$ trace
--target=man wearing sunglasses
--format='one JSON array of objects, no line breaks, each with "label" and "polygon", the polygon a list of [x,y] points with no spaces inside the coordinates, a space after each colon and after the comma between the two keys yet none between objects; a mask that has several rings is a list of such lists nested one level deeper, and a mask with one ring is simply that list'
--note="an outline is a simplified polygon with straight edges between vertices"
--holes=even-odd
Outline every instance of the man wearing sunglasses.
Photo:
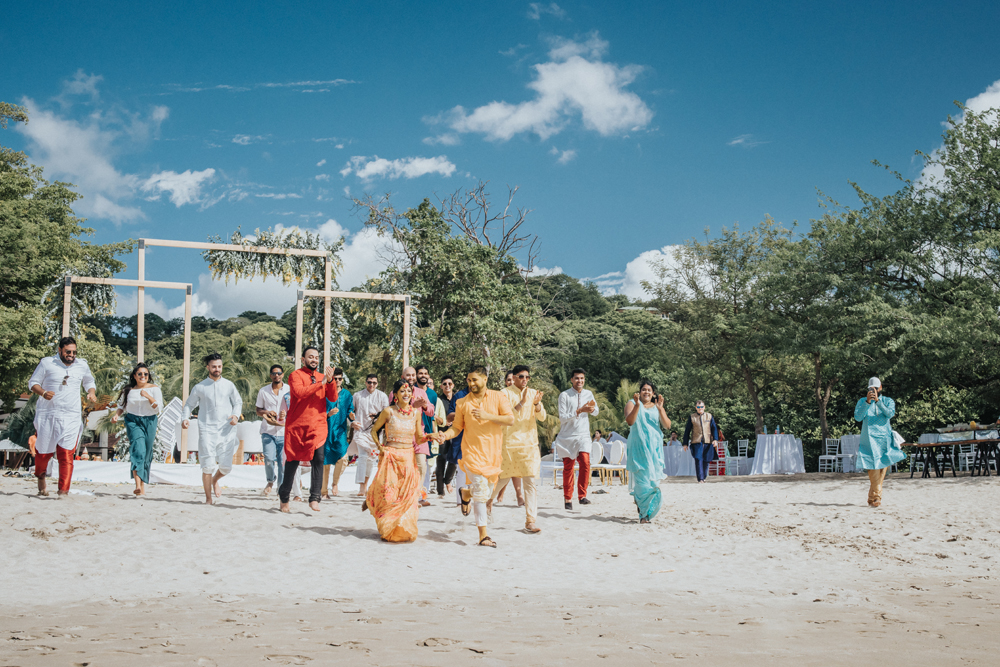
[{"label": "man wearing sunglasses", "polygon": [[281,407],[283,396],[288,393],[288,387],[283,381],[284,372],[282,366],[276,364],[271,367],[269,373],[271,382],[259,390],[255,405],[257,415],[263,418],[260,429],[265,466],[267,485],[261,494],[267,496],[272,492],[276,478],[279,488],[283,480],[283,465],[281,461],[281,452],[284,447],[284,415]]},{"label": "man wearing sunglasses", "polygon": [[717,424],[712,414],[706,411],[704,402],[699,400],[695,405],[695,413],[690,415],[686,424],[683,439],[683,445],[689,448],[691,453],[695,460],[696,476],[699,483],[705,482],[708,475],[708,468],[710,462],[718,459],[718,451],[719,433]]},{"label": "man wearing sunglasses", "polygon": [[378,377],[374,374],[369,374],[366,379],[364,389],[355,393],[352,398],[354,420],[351,425],[354,430],[352,444],[356,445],[358,452],[356,481],[360,486],[358,496],[365,496],[367,492],[367,485],[377,466],[377,449],[373,439],[375,435],[371,431],[372,426],[379,415],[389,404],[389,397],[378,388]]},{"label": "man wearing sunglasses", "polygon": [[29,379],[29,390],[39,396],[34,421],[37,437],[35,447],[36,476],[38,480],[38,495],[47,496],[45,476],[50,459],[56,454],[59,467],[58,496],[69,494],[73,468],[73,458],[83,426],[80,396],[81,386],[85,389],[89,403],[96,403],[96,383],[86,360],[77,358],[77,344],[71,336],[59,340],[57,355],[42,359]]}]

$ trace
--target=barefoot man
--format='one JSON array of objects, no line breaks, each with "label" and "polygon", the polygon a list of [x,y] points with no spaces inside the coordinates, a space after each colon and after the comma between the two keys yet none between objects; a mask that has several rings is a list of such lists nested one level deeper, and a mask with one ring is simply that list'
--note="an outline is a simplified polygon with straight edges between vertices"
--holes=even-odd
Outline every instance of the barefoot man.
[{"label": "barefoot man", "polygon": [[207,504],[213,504],[213,490],[216,498],[221,497],[219,481],[232,470],[233,460],[238,444],[236,426],[242,413],[242,399],[233,383],[222,377],[223,364],[221,354],[213,353],[203,358],[209,376],[193,388],[184,406],[182,428],[189,429],[191,413],[198,407],[198,442],[199,458],[203,474],[203,485]]},{"label": "barefoot man", "polygon": [[514,424],[513,412],[507,395],[499,391],[487,389],[487,370],[481,366],[476,366],[466,375],[469,394],[457,401],[453,424],[448,430],[431,435],[438,442],[451,439],[463,431],[462,456],[459,465],[469,479],[469,486],[462,488],[462,512],[467,515],[471,498],[478,530],[480,546],[496,547],[496,542],[487,535],[488,510],[486,504],[490,499],[501,470],[502,448],[504,428]]},{"label": "barefoot man", "polygon": [[500,479],[488,505],[489,509],[511,479],[521,479],[525,500],[526,521],[525,530],[530,533],[537,533],[542,530],[536,526],[537,506],[537,493],[536,480],[540,473],[540,455],[536,423],[546,420],[546,412],[541,401],[543,393],[527,386],[530,376],[529,366],[520,365],[513,368],[513,385],[505,387],[503,391],[513,407],[514,424],[506,429],[503,444]]},{"label": "barefoot man", "polygon": [[283,482],[279,488],[280,510],[286,513],[290,512],[289,503],[292,485],[300,462],[311,461],[310,508],[318,512],[321,498],[325,447],[328,432],[326,400],[337,403],[338,391],[333,368],[327,368],[325,373],[319,372],[320,356],[317,348],[310,346],[303,350],[302,367],[292,372],[288,378],[290,405],[286,418],[285,431],[285,447],[286,461]]},{"label": "barefoot man", "polygon": [[37,437],[35,444],[35,472],[37,479],[39,496],[47,496],[45,475],[52,456],[57,455],[59,470],[58,495],[63,496],[69,493],[73,469],[73,458],[83,426],[80,396],[81,385],[86,390],[88,401],[96,404],[96,383],[86,360],[77,358],[77,346],[74,338],[66,337],[59,341],[57,355],[42,359],[29,379],[29,390],[39,396],[34,421]]}]

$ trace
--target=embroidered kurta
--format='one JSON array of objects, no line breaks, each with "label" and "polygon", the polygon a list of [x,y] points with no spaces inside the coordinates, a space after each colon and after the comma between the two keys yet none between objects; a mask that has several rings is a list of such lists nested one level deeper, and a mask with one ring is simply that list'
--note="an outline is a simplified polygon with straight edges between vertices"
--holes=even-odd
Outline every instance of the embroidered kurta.
[{"label": "embroidered kurta", "polygon": [[329,465],[334,465],[346,454],[348,447],[347,434],[349,426],[349,415],[353,409],[353,398],[349,391],[339,391],[337,402],[326,401],[327,413],[337,406],[338,412],[328,417],[328,435],[325,446],[325,455],[324,464]]},{"label": "embroidered kurta", "polygon": [[523,407],[519,410],[515,407],[521,400],[521,392],[515,387],[507,387],[502,390],[509,400],[515,420],[513,426],[505,427],[502,455],[500,479],[528,477],[538,477],[540,472],[540,454],[536,424],[545,420],[547,416],[543,405],[539,404],[539,409],[536,413],[533,401],[538,392],[531,388],[526,388]]},{"label": "embroidered kurta", "polygon": [[885,468],[904,459],[905,455],[895,442],[890,423],[896,412],[893,399],[881,395],[878,400],[868,403],[866,397],[860,399],[856,405],[854,418],[863,423],[857,461],[857,465],[860,469],[877,470]]},{"label": "embroidered kurta", "polygon": [[[571,388],[560,394],[558,401],[558,408],[561,425],[559,433],[554,444],[568,451],[568,456],[564,453],[565,458],[575,458],[581,453],[591,453],[592,442],[589,424],[590,413],[584,412],[576,414],[577,409],[594,400],[594,396],[590,390],[584,388],[580,393]],[[593,415],[599,414],[599,408],[595,408]]]},{"label": "embroidered kurta", "polygon": [[82,429],[81,387],[86,390],[96,389],[96,383],[86,360],[78,358],[71,364],[67,365],[56,355],[41,360],[29,379],[28,388],[38,385],[45,391],[54,391],[53,399],[47,400],[41,397],[37,399],[34,423],[37,434],[36,451],[41,454],[53,454],[57,445],[65,449],[75,449]]},{"label": "embroidered kurta", "polygon": [[286,461],[310,461],[316,449],[325,445],[328,433],[328,427],[326,417],[326,400],[336,402],[339,396],[336,382],[324,383],[324,374],[318,371],[311,371],[303,367],[292,372],[288,380],[290,405],[285,424],[285,445]]},{"label": "embroidered kurta", "polygon": [[510,402],[506,394],[500,391],[487,389],[481,401],[470,393],[456,402],[455,417],[452,428],[463,433],[461,458],[458,464],[467,475],[475,474],[484,476],[491,485],[496,483],[501,471],[501,467],[504,426],[496,422],[476,418],[470,412],[476,407],[485,412],[502,416],[513,416]]},{"label": "embroidered kurta", "polygon": [[377,389],[372,393],[366,388],[354,394],[352,398],[355,420],[361,424],[362,429],[354,433],[354,441],[360,448],[364,448],[370,451],[375,448],[371,427],[382,411],[389,406],[389,398],[385,393]]}]

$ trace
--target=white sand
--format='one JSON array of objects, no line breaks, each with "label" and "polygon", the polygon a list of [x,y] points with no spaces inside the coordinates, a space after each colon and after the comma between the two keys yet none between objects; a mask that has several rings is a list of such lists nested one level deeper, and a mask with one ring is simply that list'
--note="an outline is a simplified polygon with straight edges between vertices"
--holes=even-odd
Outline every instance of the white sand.
[{"label": "white sand", "polygon": [[891,475],[880,510],[866,507],[867,477],[811,474],[790,477],[714,480],[701,486],[686,478],[663,482],[665,509],[650,526],[639,526],[627,489],[619,486],[591,495],[594,504],[566,512],[550,477],[543,486],[538,536],[522,533],[524,510],[514,507],[512,488],[490,531],[500,548],[477,548],[473,520],[436,498],[421,513],[419,541],[405,546],[380,542],[372,519],[352,496],[324,502],[319,515],[296,503],[292,516],[277,513],[277,500],[238,490],[228,491],[219,506],[204,506],[199,489],[154,485],[147,499],[132,498],[130,486],[75,484],[94,496],[34,498],[34,480],[2,479],[0,492],[0,559],[8,576],[0,594],[0,665],[149,665],[336,664],[418,665],[660,664],[684,657],[694,664],[852,665],[876,659],[883,665],[999,664],[1000,592],[996,569],[1000,555],[1000,481],[995,477],[920,480]]}]

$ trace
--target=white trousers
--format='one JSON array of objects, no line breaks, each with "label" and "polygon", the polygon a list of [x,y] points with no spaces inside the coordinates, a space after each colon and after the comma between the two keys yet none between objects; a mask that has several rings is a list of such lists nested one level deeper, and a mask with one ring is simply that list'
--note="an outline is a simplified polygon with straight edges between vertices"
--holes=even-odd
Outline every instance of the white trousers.
[{"label": "white trousers", "polygon": [[[537,515],[537,492],[538,478],[521,477],[523,494],[525,501],[526,523],[534,523]],[[492,499],[495,503],[497,497],[502,490],[511,482],[511,478],[505,478],[499,480],[492,494]]]},{"label": "white trousers", "polygon": [[485,476],[476,474],[468,474],[469,484],[472,494],[473,509],[477,526],[486,526],[488,521],[488,513],[486,503],[490,500],[493,490],[488,480]]},{"label": "white trousers", "polygon": [[356,433],[351,444],[357,446],[357,452],[358,458],[356,463],[357,467],[356,474],[356,484],[363,484],[375,474],[378,462],[377,449],[369,434]]}]

